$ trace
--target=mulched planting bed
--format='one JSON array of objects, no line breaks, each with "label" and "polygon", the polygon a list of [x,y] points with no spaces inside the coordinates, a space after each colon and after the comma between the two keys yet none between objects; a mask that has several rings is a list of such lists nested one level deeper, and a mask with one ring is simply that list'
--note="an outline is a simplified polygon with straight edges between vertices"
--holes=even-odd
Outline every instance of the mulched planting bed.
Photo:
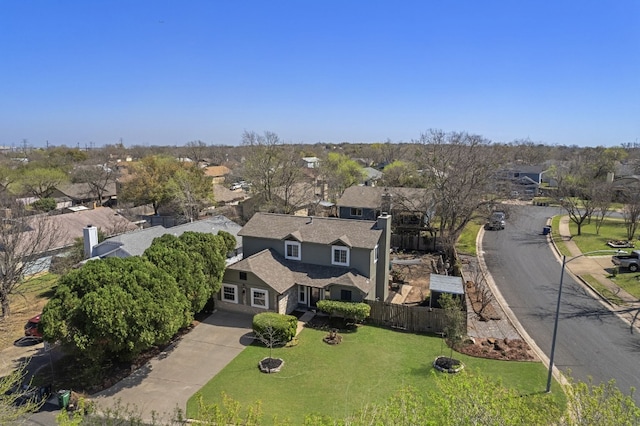
[{"label": "mulched planting bed", "polygon": [[475,343],[466,344],[456,348],[456,351],[471,356],[483,358],[502,360],[527,361],[535,361],[537,358],[527,343],[519,339],[503,339],[485,338],[483,339],[475,339]]}]

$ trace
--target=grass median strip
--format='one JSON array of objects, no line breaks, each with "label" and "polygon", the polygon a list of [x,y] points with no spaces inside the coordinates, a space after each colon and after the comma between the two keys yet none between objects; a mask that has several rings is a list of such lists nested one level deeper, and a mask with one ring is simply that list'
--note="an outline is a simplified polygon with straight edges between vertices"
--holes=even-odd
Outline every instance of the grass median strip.
[{"label": "grass median strip", "polygon": [[587,282],[593,289],[597,291],[600,295],[611,303],[616,305],[621,306],[625,304],[624,300],[619,297],[596,279],[592,275],[588,274],[585,274],[580,277]]}]

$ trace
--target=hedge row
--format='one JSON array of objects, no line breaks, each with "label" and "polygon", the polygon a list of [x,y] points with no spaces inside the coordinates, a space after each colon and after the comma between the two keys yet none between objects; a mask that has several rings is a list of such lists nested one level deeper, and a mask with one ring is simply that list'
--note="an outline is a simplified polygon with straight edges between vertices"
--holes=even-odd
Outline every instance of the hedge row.
[{"label": "hedge row", "polygon": [[371,307],[365,303],[359,303],[331,300],[322,300],[317,302],[317,307],[322,311],[327,313],[331,316],[339,316],[356,321],[362,321],[370,315]]}]

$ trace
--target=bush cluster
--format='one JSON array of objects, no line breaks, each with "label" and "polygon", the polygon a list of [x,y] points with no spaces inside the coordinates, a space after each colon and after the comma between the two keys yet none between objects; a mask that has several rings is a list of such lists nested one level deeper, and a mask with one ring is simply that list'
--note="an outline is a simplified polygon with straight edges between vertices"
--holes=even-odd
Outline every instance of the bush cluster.
[{"label": "bush cluster", "polygon": [[266,312],[257,314],[253,318],[253,330],[256,336],[261,336],[275,342],[282,344],[286,343],[295,337],[297,326],[297,317],[290,315],[284,315],[273,312]]}]

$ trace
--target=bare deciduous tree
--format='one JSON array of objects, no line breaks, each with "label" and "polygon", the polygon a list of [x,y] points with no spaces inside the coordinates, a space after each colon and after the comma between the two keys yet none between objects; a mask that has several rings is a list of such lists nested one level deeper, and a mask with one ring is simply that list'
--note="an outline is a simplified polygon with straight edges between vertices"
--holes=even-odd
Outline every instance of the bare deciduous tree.
[{"label": "bare deciduous tree", "polygon": [[90,194],[96,197],[98,201],[98,205],[102,206],[103,197],[109,186],[114,185],[116,180],[116,172],[105,162],[104,164],[94,165],[90,165],[79,167],[74,171],[74,181],[85,183],[90,187]]},{"label": "bare deciduous tree", "polygon": [[554,169],[555,177],[557,184],[557,190],[555,194],[556,201],[564,208],[572,222],[576,224],[577,228],[577,235],[581,235],[582,227],[593,214],[599,205],[598,200],[599,196],[598,192],[602,181],[593,180],[588,170],[580,161],[575,161],[566,168],[558,168]]},{"label": "bare deciduous tree", "polygon": [[0,303],[2,311],[2,319],[10,316],[10,296],[19,295],[23,286],[35,273],[40,271],[39,259],[47,252],[55,248],[59,233],[48,215],[30,215],[23,204],[16,202],[6,209],[4,217],[0,219]]},{"label": "bare deciduous tree", "polygon": [[502,153],[481,136],[464,133],[447,133],[437,130],[431,130],[420,136],[418,158],[419,166],[422,170],[427,187],[433,190],[436,203],[436,214],[439,218],[441,239],[447,249],[452,247],[462,231],[482,207],[496,203],[492,194],[492,181],[498,167],[502,162]]},{"label": "bare deciduous tree", "polygon": [[611,194],[612,192],[610,183],[604,183],[599,185],[594,195],[594,199],[595,209],[594,213],[596,217],[596,232],[599,236],[600,229],[603,223],[605,218],[611,213],[612,209],[612,198]]},{"label": "bare deciduous tree", "polygon": [[627,234],[627,239],[632,240],[636,233],[640,219],[640,193],[636,190],[631,189],[623,192],[623,198],[624,204],[622,214],[623,212],[623,217]]}]

